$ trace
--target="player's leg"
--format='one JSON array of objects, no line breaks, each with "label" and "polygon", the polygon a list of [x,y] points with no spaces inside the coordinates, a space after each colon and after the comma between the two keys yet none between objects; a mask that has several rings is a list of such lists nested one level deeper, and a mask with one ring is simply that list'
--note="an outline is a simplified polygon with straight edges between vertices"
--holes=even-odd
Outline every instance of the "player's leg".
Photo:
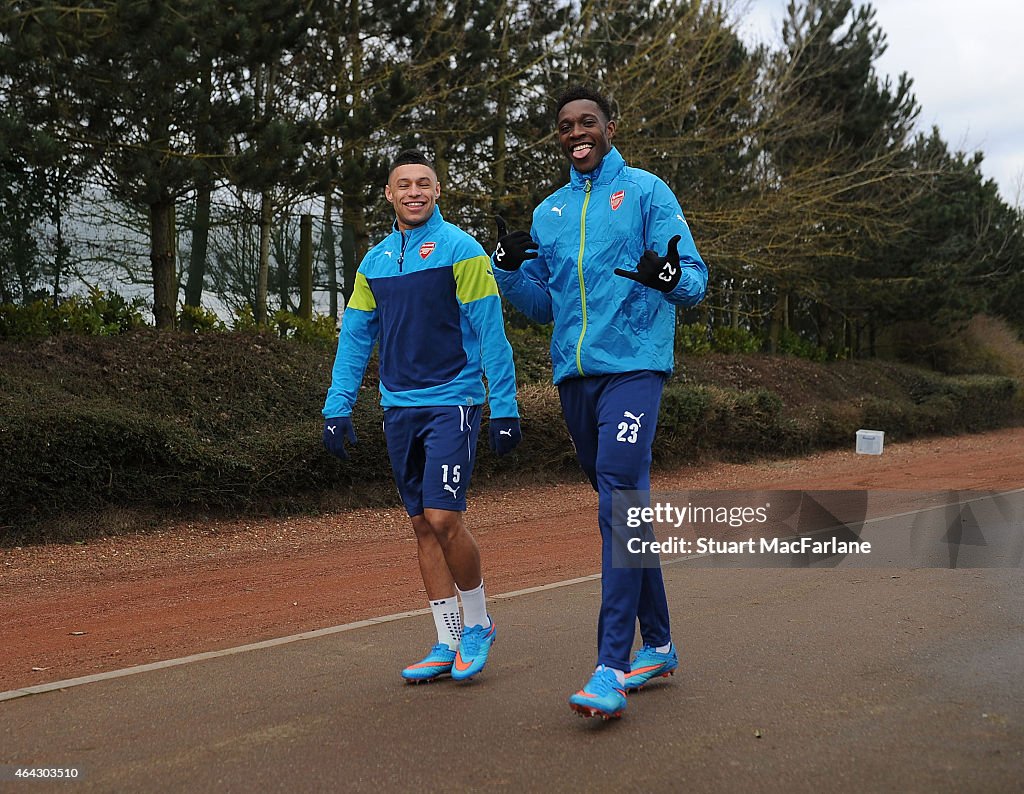
[{"label": "player's leg", "polygon": [[432,600],[444,598],[455,593],[455,583],[448,567],[443,549],[433,525],[427,516],[426,511],[410,518],[417,544],[417,557],[422,578],[428,598]]},{"label": "player's leg", "polygon": [[[632,660],[626,678],[627,692],[642,689],[651,679],[672,675],[678,666],[677,652],[671,636],[668,605],[661,566],[647,565],[642,570],[643,574],[637,612],[643,644]],[[657,555],[651,554],[653,560]]]},{"label": "player's leg", "polygon": [[395,408],[385,411],[384,432],[395,481],[411,522],[417,542],[417,557],[437,634],[437,641],[425,657],[401,671],[404,679],[411,683],[427,682],[451,673],[462,632],[461,620],[455,586],[436,535],[425,516],[422,499],[424,453],[423,432],[425,416],[419,408]]},{"label": "player's leg", "polygon": [[620,508],[635,501],[646,507],[649,503],[651,450],[655,436],[664,376],[651,372],[635,372],[613,377],[602,393],[600,406],[598,470],[600,522],[604,539],[599,661],[611,667],[626,663],[632,645],[636,622],[639,618],[644,647],[626,667],[626,690],[638,689],[653,677],[670,674],[678,664],[671,642],[669,611],[658,554],[632,555],[625,549],[631,537],[643,537],[649,526],[632,529],[612,513],[618,499]]},{"label": "player's leg", "polygon": [[596,409],[599,384],[596,378],[570,378],[558,384],[559,395],[563,416],[573,443],[578,462],[594,488],[597,491],[597,475],[596,466],[598,446],[598,430]]},{"label": "player's leg", "polygon": [[456,586],[463,611],[463,629],[452,671],[453,680],[468,679],[481,671],[486,663],[496,635],[496,628],[486,609],[486,598],[481,569],[479,549],[474,538],[465,526],[463,513],[426,508],[425,513],[439,539],[439,545],[444,550],[446,563]]},{"label": "player's leg", "polygon": [[[597,411],[601,393],[605,386],[605,378],[590,377],[566,380],[559,384],[559,392],[563,415],[575,448],[578,461],[594,487],[598,490],[598,468],[599,432]],[[624,690],[624,668],[616,671],[600,663],[586,684],[569,698],[570,707],[583,716],[619,717],[626,705]]]},{"label": "player's leg", "polygon": [[423,496],[424,516],[435,534],[463,606],[463,633],[451,676],[457,680],[468,679],[483,670],[496,634],[496,628],[487,613],[479,547],[465,524],[466,495],[471,482],[482,411],[479,407],[457,406],[437,409],[424,442],[425,455]]},{"label": "player's leg", "polygon": [[644,567],[657,564],[657,557],[638,557],[625,552],[629,538],[643,536],[643,526],[631,530],[621,521],[613,523],[613,511],[617,499],[625,501],[627,493],[640,492],[631,498],[643,500],[650,487],[649,470],[664,378],[660,374],[649,372],[632,372],[608,377],[598,404],[598,427],[599,445],[597,463],[599,502],[599,522],[602,533],[602,606],[599,624],[599,662],[617,670],[630,671],[629,657],[642,600],[645,614],[645,631],[654,634],[661,633],[668,643],[668,612],[662,582],[659,599],[660,568]]},{"label": "player's leg", "polygon": [[616,565],[614,550],[617,541],[612,532],[613,493],[616,489],[633,490],[649,488],[649,466],[662,378],[651,373],[629,373],[563,381],[559,386],[564,416],[574,441],[581,464],[591,477],[599,493],[599,525],[602,536],[602,604],[598,624],[598,663],[621,672],[623,679],[629,667],[629,659],[643,575],[642,568]]},{"label": "player's leg", "polygon": [[480,554],[477,544],[465,524],[466,495],[471,482],[482,411],[480,407],[450,406],[430,409],[430,420],[423,433],[422,491],[423,516],[440,550],[451,577],[460,590],[472,590],[481,584]]},{"label": "player's leg", "polygon": [[447,581],[453,581],[460,591],[472,590],[480,585],[482,577],[479,548],[474,538],[465,525],[463,512],[426,507],[422,516],[440,556],[440,564],[444,567]]}]

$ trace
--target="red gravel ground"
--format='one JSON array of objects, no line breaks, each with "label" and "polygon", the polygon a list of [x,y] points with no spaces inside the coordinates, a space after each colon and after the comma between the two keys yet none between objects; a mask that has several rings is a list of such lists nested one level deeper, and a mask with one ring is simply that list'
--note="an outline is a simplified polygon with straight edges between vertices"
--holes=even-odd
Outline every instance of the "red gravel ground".
[{"label": "red gravel ground", "polygon": [[[0,624],[5,628],[0,650],[0,691],[234,646],[426,606],[411,531],[402,509],[364,510],[314,517],[181,524],[151,534],[110,537],[79,545],[30,547],[0,550]],[[655,489],[802,489],[1009,490],[1024,487],[1024,427],[978,435],[931,439],[886,446],[883,456],[858,456],[851,450],[747,465],[711,464],[655,473]],[[599,538],[596,527],[596,495],[583,483],[474,491],[467,520],[481,547],[488,592],[495,594],[598,572]]]}]

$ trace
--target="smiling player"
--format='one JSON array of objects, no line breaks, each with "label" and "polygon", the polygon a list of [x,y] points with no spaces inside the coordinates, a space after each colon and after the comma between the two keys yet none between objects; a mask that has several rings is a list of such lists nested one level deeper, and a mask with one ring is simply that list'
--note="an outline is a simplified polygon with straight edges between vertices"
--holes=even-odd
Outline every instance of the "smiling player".
[{"label": "smiling player", "polygon": [[[558,142],[570,165],[570,181],[536,207],[531,232],[507,232],[499,218],[499,240],[493,258],[501,293],[535,322],[554,323],[551,346],[554,381],[558,385],[564,416],[580,462],[599,496],[598,522],[602,536],[602,596],[598,627],[598,665],[589,682],[569,698],[571,708],[587,716],[618,717],[626,706],[625,691],[642,687],[653,677],[671,674],[679,663],[671,639],[665,590],[657,557],[645,568],[613,558],[613,547],[630,539],[613,536],[612,508],[614,492],[648,491],[652,447],[664,381],[673,369],[675,306],[693,306],[704,298],[708,272],[696,248],[678,202],[668,186],[653,174],[628,166],[612,143],[616,127],[609,101],[598,92],[575,86],[560,97],[555,110]],[[631,662],[629,657],[638,618],[644,645]]]},{"label": "smiling player", "polygon": [[444,220],[436,205],[442,191],[430,161],[418,150],[405,150],[393,161],[384,193],[397,216],[390,234],[366,254],[358,269],[352,294],[344,313],[330,388],[324,406],[323,444],[333,455],[346,459],[345,440],[356,443],[351,415],[371,352],[379,342],[379,387],[384,414],[384,433],[395,480],[416,536],[419,565],[439,638],[426,657],[401,671],[409,683],[428,682],[446,674],[463,681],[483,670],[497,631],[486,610],[479,549],[463,520],[484,401],[490,401],[490,446],[499,456],[511,452],[521,439],[512,351],[504,332],[500,300],[487,254],[472,237]]}]

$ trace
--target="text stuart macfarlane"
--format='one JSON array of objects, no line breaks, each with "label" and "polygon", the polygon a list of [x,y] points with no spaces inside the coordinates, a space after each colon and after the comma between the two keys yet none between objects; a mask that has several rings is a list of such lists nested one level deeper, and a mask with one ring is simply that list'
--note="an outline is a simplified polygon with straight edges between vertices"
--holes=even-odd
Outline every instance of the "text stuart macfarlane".
[{"label": "text stuart macfarlane", "polygon": [[662,541],[644,541],[635,537],[628,541],[627,548],[630,553],[687,554],[788,554],[808,553],[819,555],[858,554],[870,554],[872,543],[865,541],[845,541],[835,538],[817,539],[806,536],[795,538],[750,538],[740,541],[732,540],[726,541],[700,537],[693,540],[675,537],[669,537]]}]

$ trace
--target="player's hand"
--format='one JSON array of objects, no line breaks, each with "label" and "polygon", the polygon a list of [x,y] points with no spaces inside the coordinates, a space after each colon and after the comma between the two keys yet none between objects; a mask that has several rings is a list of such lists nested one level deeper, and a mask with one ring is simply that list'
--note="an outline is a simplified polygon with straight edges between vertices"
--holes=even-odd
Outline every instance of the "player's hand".
[{"label": "player's hand", "polygon": [[538,257],[537,244],[530,236],[529,232],[521,231],[508,232],[506,223],[500,215],[495,218],[499,237],[492,259],[495,266],[506,271],[514,271],[519,269],[525,261]]},{"label": "player's hand", "polygon": [[325,419],[322,439],[325,448],[332,454],[343,460],[348,459],[348,454],[343,443],[347,439],[351,445],[358,442],[350,416],[345,416]]},{"label": "player's hand", "polygon": [[520,443],[522,436],[519,418],[491,418],[489,422],[489,432],[490,448],[500,457],[509,453]]},{"label": "player's hand", "polygon": [[620,268],[615,268],[615,274],[638,282],[646,286],[666,293],[672,291],[677,285],[681,277],[680,258],[676,247],[682,236],[676,235],[669,241],[667,254],[663,256],[651,250],[645,251],[640,260],[635,271],[631,271]]}]

